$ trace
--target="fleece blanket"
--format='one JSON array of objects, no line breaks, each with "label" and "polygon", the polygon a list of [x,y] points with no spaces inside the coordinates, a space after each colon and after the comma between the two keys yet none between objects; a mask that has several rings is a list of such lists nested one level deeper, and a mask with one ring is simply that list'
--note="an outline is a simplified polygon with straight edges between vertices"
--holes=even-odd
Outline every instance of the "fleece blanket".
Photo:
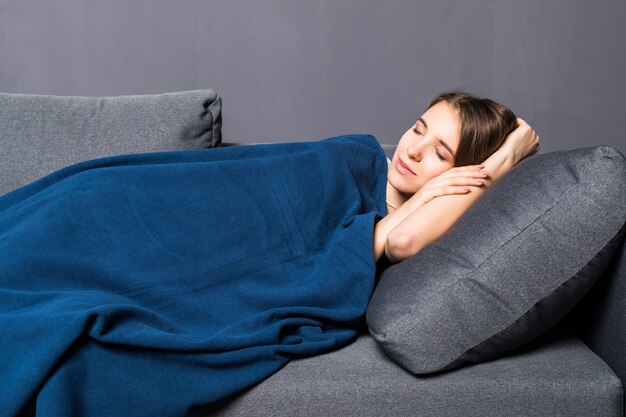
[{"label": "fleece blanket", "polygon": [[376,139],[368,135],[347,135],[314,142],[299,142],[113,156],[82,162],[62,169],[0,197],[0,414],[8,416],[193,416],[200,408],[261,381],[294,359],[322,353],[347,345],[356,337],[374,286],[373,226],[385,213],[386,157]]}]

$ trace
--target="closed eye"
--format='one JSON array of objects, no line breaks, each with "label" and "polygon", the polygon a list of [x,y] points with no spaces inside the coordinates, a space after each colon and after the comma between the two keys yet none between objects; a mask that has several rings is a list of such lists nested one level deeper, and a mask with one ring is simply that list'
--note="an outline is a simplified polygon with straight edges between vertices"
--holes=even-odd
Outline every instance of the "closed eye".
[{"label": "closed eye", "polygon": [[[445,161],[447,159],[437,151],[436,152],[437,156],[441,161]],[[411,129],[415,134],[420,136],[423,134],[415,127]]]}]

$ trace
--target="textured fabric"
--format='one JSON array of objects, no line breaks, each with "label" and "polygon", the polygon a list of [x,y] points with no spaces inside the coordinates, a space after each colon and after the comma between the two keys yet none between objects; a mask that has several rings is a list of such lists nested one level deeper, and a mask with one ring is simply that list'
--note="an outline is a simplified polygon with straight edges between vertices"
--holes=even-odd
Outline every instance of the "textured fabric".
[{"label": "textured fabric", "polygon": [[389,417],[459,417],[500,417],[520,416],[531,417],[621,417],[622,389],[620,381],[606,364],[577,338],[567,334],[552,334],[504,358],[466,367],[450,372],[426,376],[415,376],[405,371],[386,356],[369,335],[363,334],[353,343],[339,350],[314,357],[293,360],[276,374],[242,393],[205,408],[203,417],[255,417],[259,416],[288,417],[361,417],[366,416]]},{"label": "textured fabric", "polygon": [[381,146],[385,152],[386,155],[388,159],[392,159],[394,154],[397,147],[397,145],[395,144],[382,144]]},{"label": "textured fabric", "polygon": [[221,99],[212,89],[161,94],[109,97],[79,97],[0,93],[0,195],[19,187],[65,166],[84,160],[120,154],[216,147],[221,143]]},{"label": "textured fabric", "polygon": [[600,146],[539,155],[526,159],[488,189],[446,234],[414,256],[383,271],[367,311],[369,331],[387,353],[410,372],[422,374],[455,368],[467,363],[475,363],[499,356],[534,339],[562,319],[586,293],[603,271],[622,238],[619,233],[626,220],[626,163],[623,156],[614,148]]},{"label": "textured fabric", "polygon": [[0,198],[0,408],[5,416],[21,411],[39,416],[183,416],[199,405],[214,401],[260,381],[283,367],[292,358],[321,353],[347,344],[355,338],[374,285],[373,226],[384,209],[386,174],[384,153],[373,136],[349,135],[323,141],[116,156],[74,164]]},{"label": "textured fabric", "polygon": [[[624,238],[604,273],[588,294],[566,318],[562,325],[578,335],[595,353],[607,363],[622,380],[626,382],[626,238]],[[625,404],[624,415],[626,415],[626,402]]]}]

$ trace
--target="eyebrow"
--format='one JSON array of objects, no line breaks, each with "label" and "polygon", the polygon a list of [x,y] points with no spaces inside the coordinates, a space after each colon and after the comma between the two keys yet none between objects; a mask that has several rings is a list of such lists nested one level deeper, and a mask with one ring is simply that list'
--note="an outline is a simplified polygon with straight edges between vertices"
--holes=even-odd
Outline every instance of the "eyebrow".
[{"label": "eyebrow", "polygon": [[[437,139],[453,156],[454,158],[455,156],[455,155],[452,149],[446,142],[439,138],[434,138]],[[417,120],[422,123],[426,129],[427,130],[428,130],[428,126],[425,120],[421,117]]]}]

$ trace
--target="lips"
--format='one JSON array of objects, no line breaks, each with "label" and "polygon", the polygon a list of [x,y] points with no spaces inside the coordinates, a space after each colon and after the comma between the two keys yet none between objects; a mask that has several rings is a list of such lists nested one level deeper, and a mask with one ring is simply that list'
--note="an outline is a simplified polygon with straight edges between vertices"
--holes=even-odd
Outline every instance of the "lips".
[{"label": "lips", "polygon": [[396,169],[401,173],[405,174],[416,175],[402,160],[399,156],[397,163],[396,164]]}]

